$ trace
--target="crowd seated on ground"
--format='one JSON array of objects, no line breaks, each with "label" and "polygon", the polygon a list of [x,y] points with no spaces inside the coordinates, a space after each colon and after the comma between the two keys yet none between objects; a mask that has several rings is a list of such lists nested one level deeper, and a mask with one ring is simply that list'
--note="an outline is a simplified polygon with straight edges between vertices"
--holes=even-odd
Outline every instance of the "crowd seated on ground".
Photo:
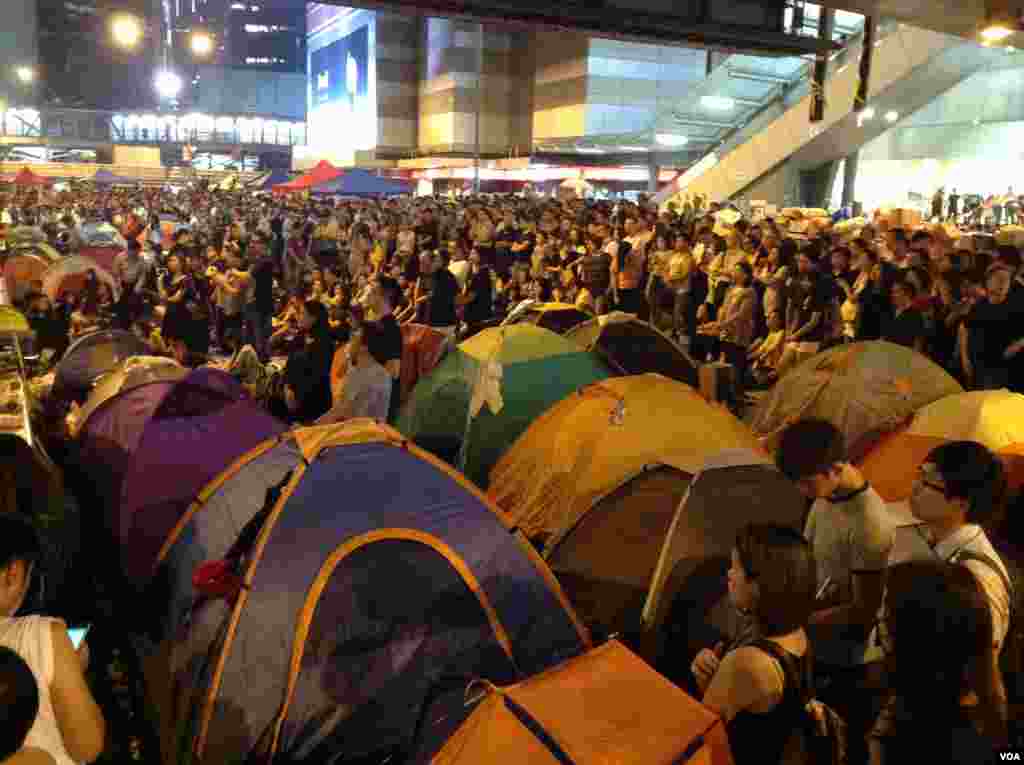
[{"label": "crowd seated on ground", "polygon": [[[560,201],[533,196],[330,202],[302,198],[268,199],[198,188],[179,194],[121,188],[46,201],[27,193],[0,199],[0,211],[13,224],[40,226],[52,243],[68,249],[81,222],[104,220],[141,233],[157,213],[172,213],[183,225],[171,238],[142,233],[116,263],[117,296],[93,273],[52,299],[34,283],[22,301],[36,334],[36,348],[59,356],[72,340],[103,327],[127,328],[191,369],[208,364],[227,370],[279,418],[292,424],[334,423],[357,417],[390,420],[401,404],[402,324],[422,322],[456,343],[500,322],[526,300],[568,303],[600,315],[616,309],[648,320],[678,341],[699,362],[722,359],[734,369],[739,390],[769,386],[820,349],[849,342],[884,339],[926,354],[969,388],[1020,390],[1024,338],[1024,273],[1015,245],[957,247],[939,228],[900,226],[881,215],[850,234],[830,229],[796,235],[773,218],[747,219],[716,204],[659,210],[651,203]],[[803,532],[753,525],[737,537],[728,582],[731,601],[746,617],[746,628],[728,645],[708,646],[692,663],[696,694],[726,721],[738,765],[787,763],[792,734],[811,713],[858,765],[903,762],[927,742],[929,762],[983,762],[1007,742],[1007,704],[1015,699],[999,668],[1013,632],[1014,573],[987,534],[1007,503],[999,460],[978,444],[955,443],[934,451],[921,466],[910,507],[917,523],[897,527],[882,500],[854,465],[838,430],[823,420],[793,423],[780,437],[777,465],[812,502]],[[0,519],[0,642],[25,659],[39,685],[36,713],[21,695],[11,710],[34,722],[26,735],[15,725],[0,754],[18,751],[11,763],[48,755],[56,763],[92,761],[103,747],[104,722],[81,674],[88,656],[74,651],[62,623],[18,615],[32,574],[33,549]],[[25,674],[0,651],[0,670],[24,684]],[[347,371],[332,388],[335,368]]]}]

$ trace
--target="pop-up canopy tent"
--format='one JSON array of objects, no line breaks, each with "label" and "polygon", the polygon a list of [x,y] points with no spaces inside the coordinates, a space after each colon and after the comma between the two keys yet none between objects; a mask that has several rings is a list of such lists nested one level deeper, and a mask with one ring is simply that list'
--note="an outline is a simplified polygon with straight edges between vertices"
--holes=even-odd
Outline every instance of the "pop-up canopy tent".
[{"label": "pop-up canopy tent", "polygon": [[591,314],[571,304],[534,302],[523,301],[503,322],[504,326],[522,323],[530,323],[561,335],[563,335],[576,326],[592,318]]},{"label": "pop-up canopy tent", "polygon": [[343,172],[324,159],[308,172],[290,181],[273,187],[274,193],[289,193],[303,191],[309,191],[318,186],[338,178]]},{"label": "pop-up canopy tent", "polygon": [[94,174],[93,179],[94,183],[100,186],[121,185],[128,185],[136,182],[137,180],[116,175],[110,170],[104,168],[99,170]]},{"label": "pop-up canopy tent", "polygon": [[565,334],[566,338],[595,353],[613,368],[621,370],[624,374],[636,375],[653,372],[697,388],[699,384],[697,363],[678,345],[652,325],[626,313],[614,312],[578,325]]},{"label": "pop-up canopy tent", "polygon": [[[615,763],[684,763],[712,765],[732,765],[733,761],[724,724],[714,713],[665,679],[618,641],[610,641],[586,654],[511,687],[477,686],[472,714],[429,762],[433,765],[549,765]],[[472,686],[466,696],[474,698]]]},{"label": "pop-up canopy tent", "polygon": [[269,191],[278,186],[288,183],[291,176],[290,171],[278,169],[272,171],[261,179],[261,181],[256,188],[263,191]]},{"label": "pop-up canopy tent", "polygon": [[311,191],[316,194],[350,196],[391,196],[412,193],[411,184],[404,181],[381,177],[363,169],[354,168],[344,171],[335,179],[313,186]]},{"label": "pop-up canopy tent", "polygon": [[31,171],[26,165],[17,173],[13,180],[14,185],[25,187],[36,186],[43,187],[52,185],[52,181]]},{"label": "pop-up canopy tent", "polygon": [[545,410],[580,387],[610,376],[609,372],[595,356],[552,332],[529,323],[484,330],[448,353],[433,372],[418,383],[403,406],[397,421],[397,428],[420,445],[454,461],[453,450],[461,449],[461,463],[468,478],[485,486],[489,471],[512,442]]},{"label": "pop-up canopy tent", "polygon": [[784,376],[758,404],[752,422],[754,432],[765,439],[771,448],[788,424],[804,418],[820,418],[829,421],[843,432],[852,455],[857,456],[866,452],[868,444],[880,435],[898,429],[917,409],[947,396],[963,393],[963,388],[944,370],[925,356],[909,348],[882,341],[870,341],[837,346],[818,354],[797,366]]},{"label": "pop-up canopy tent", "polygon": [[73,399],[84,402],[93,385],[102,376],[115,370],[118,365],[132,356],[147,355],[151,352],[147,344],[132,333],[120,330],[102,330],[84,336],[70,346],[57,367],[52,392],[56,398]]},{"label": "pop-up canopy tent", "polygon": [[[217,597],[202,591],[184,611],[190,615],[149,665],[149,684],[160,715],[168,762],[180,762],[190,746],[200,762],[240,762],[251,756],[313,762],[391,752],[410,741],[426,697],[453,680],[477,677],[500,683],[514,682],[582,653],[590,644],[549,572],[527,543],[502,523],[495,508],[459,474],[412,445],[392,429],[363,419],[339,425],[299,430],[248,454],[202,492],[165,545],[165,566],[179,560],[179,548],[201,545],[208,554],[229,556],[239,580]],[[461,687],[435,710],[457,716],[464,705]],[[245,525],[238,538],[227,542],[225,533]],[[280,481],[268,490],[268,474]]]}]

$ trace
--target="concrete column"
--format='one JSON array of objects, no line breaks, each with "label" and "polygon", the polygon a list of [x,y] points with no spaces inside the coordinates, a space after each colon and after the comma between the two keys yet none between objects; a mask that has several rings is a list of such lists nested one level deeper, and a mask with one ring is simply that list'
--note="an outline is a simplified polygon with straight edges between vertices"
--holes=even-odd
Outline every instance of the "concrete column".
[{"label": "concrete column", "polygon": [[658,178],[660,170],[660,167],[657,162],[657,158],[652,154],[648,163],[648,193],[656,193],[658,190]]},{"label": "concrete column", "polygon": [[853,205],[856,199],[856,183],[859,161],[859,151],[854,151],[845,158],[844,179],[842,202],[844,207]]}]

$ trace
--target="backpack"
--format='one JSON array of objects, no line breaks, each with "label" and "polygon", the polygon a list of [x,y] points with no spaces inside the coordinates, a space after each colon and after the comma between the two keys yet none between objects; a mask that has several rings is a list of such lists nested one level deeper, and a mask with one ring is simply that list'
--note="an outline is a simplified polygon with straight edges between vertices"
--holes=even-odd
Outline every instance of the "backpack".
[{"label": "backpack", "polygon": [[766,639],[760,639],[751,644],[767,653],[778,661],[784,672],[786,688],[797,688],[802,706],[799,718],[786,742],[779,765],[847,765],[846,724],[834,710],[814,698],[814,683],[811,660],[802,670],[795,658],[776,644]]},{"label": "backpack", "polygon": [[957,566],[971,560],[980,562],[995,571],[1003,582],[1009,595],[1009,617],[1008,630],[1000,652],[999,662],[1009,702],[1014,705],[1024,703],[1024,621],[1021,617],[1021,610],[1024,606],[1020,574],[1013,561],[1000,557],[1009,575],[1005,574],[996,561],[987,555],[967,550],[960,550],[949,561]]}]

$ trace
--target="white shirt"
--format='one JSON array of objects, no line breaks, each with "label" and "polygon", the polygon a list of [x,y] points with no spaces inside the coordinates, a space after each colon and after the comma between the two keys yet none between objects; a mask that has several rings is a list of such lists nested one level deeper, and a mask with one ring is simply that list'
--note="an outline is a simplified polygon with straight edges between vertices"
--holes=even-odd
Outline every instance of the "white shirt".
[{"label": "white shirt", "polygon": [[55,673],[52,634],[54,624],[60,620],[36,616],[0,619],[0,645],[9,648],[19,655],[30,668],[38,686],[39,708],[36,719],[25,741],[24,746],[38,748],[50,754],[58,765],[75,765],[65,747],[53,707],[50,692]]},{"label": "white shirt", "polygon": [[[930,541],[930,532],[926,524],[917,522],[898,526],[895,531],[894,542],[889,559],[890,566],[911,561],[941,560],[950,562],[961,552],[969,552],[992,559],[1009,581],[1009,574],[1001,558],[992,546],[983,529],[973,524],[967,524],[933,547]],[[1000,649],[1008,631],[1011,605],[1009,593],[1001,576],[987,563],[971,559],[961,562],[977,579],[990,608],[993,624],[994,641]],[[880,660],[881,654],[874,633],[869,643],[867,660]]]}]

